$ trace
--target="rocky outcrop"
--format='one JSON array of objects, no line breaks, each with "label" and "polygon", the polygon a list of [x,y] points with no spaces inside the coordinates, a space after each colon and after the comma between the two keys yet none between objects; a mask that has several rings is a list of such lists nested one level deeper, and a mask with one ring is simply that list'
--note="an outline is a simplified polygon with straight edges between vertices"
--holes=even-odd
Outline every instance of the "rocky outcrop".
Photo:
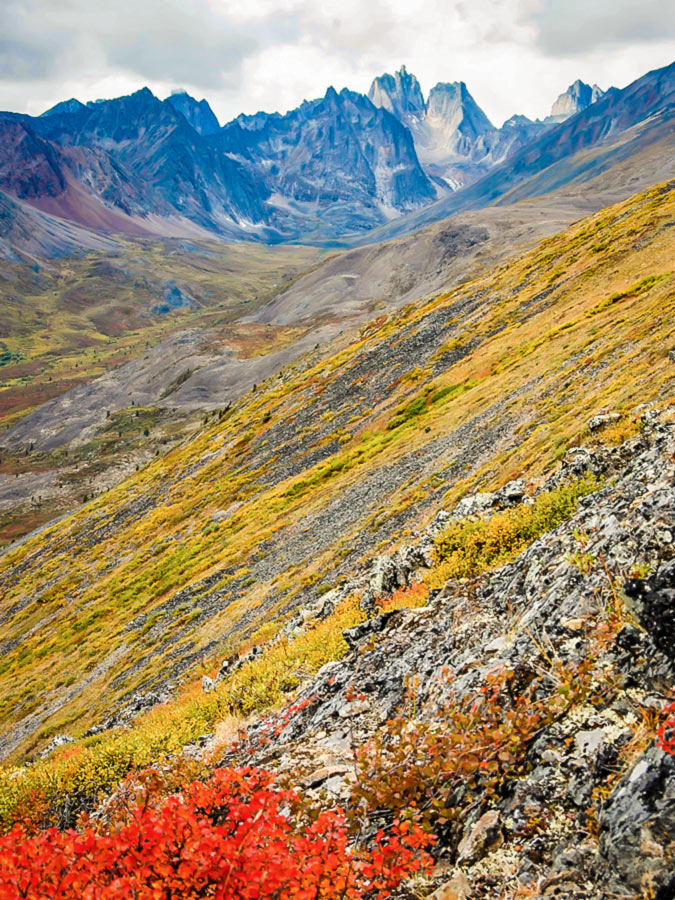
[{"label": "rocky outcrop", "polygon": [[608,890],[613,891],[619,896],[652,896],[664,900],[675,895],[675,758],[656,747],[651,747],[629,771],[612,794],[602,812],[600,822],[603,829],[601,839],[599,873]]},{"label": "rocky outcrop", "polygon": [[[510,671],[516,685],[555,683],[554,666],[592,666],[596,699],[581,700],[535,734],[520,768],[495,797],[474,796],[459,821],[442,838],[439,854],[454,870],[454,879],[481,897],[512,896],[516,886],[535,895],[603,899],[619,896],[672,897],[675,819],[675,760],[656,745],[646,722],[654,721],[675,684],[675,666],[664,635],[672,637],[673,573],[675,554],[675,436],[672,425],[650,409],[643,414],[643,432],[617,448],[575,448],[541,490],[581,472],[605,473],[604,486],[580,501],[575,517],[534,542],[517,559],[471,583],[448,582],[423,608],[394,610],[375,617],[344,634],[352,651],[344,660],[328,664],[300,694],[307,704],[253,755],[256,761],[302,778],[312,789],[345,800],[354,781],[353,752],[399,710],[415,677],[415,719],[433,721],[448,692],[470,703],[491,672]],[[375,559],[363,579],[373,589],[389,592],[409,576],[391,556]],[[518,482],[490,504],[485,500],[439,516],[426,536],[460,514],[489,515],[498,503],[521,503],[529,495]],[[603,645],[596,641],[610,608],[613,634]],[[627,575],[649,569],[652,574],[641,579]],[[643,604],[631,611],[630,594]],[[257,731],[250,730],[254,749]]]}]

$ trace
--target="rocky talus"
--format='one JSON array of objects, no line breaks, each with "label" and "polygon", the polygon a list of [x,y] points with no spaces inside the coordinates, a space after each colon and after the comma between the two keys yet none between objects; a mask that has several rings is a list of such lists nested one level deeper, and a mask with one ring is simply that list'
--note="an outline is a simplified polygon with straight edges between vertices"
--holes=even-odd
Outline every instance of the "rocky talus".
[{"label": "rocky talus", "polygon": [[[354,753],[404,708],[411,721],[435,722],[443,732],[442,708],[450,691],[456,702],[472,702],[495,673],[509,673],[513,704],[519,691],[531,690],[539,702],[557,697],[556,671],[586,671],[591,690],[532,734],[520,764],[495,792],[459,790],[460,818],[441,832],[435,875],[422,891],[435,890],[437,900],[465,897],[675,898],[675,758],[661,749],[654,735],[675,683],[675,434],[668,414],[645,410],[641,434],[614,448],[573,448],[539,491],[548,490],[588,472],[598,476],[600,488],[580,501],[573,518],[536,540],[513,561],[478,578],[449,582],[431,592],[427,606],[379,613],[374,606],[370,620],[345,634],[352,651],[341,661],[330,663],[303,689],[296,713],[271,730],[269,721],[248,732],[256,762],[289,774],[307,790],[348,803],[357,777]],[[388,595],[398,586],[413,583],[431,562],[432,537],[450,520],[489,516],[497,509],[530,501],[531,489],[516,481],[497,494],[478,494],[439,516],[429,530],[392,556],[378,558],[355,585],[366,598]],[[305,627],[302,616],[288,629]],[[501,696],[505,716],[511,701]]]}]

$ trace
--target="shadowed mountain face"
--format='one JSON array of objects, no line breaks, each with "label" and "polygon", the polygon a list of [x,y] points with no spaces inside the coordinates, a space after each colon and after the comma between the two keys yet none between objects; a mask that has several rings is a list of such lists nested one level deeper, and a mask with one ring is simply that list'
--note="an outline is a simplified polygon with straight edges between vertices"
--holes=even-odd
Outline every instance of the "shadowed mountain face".
[{"label": "shadowed mountain face", "polygon": [[147,88],[127,97],[85,105],[70,100],[38,118],[7,113],[0,115],[0,189],[46,212],[96,229],[134,234],[193,234],[198,230],[274,242],[309,234],[323,240],[365,230],[437,199],[436,191],[419,165],[410,133],[393,115],[374,106],[365,96],[346,91],[336,93],[331,87],[324,98],[305,104],[285,116],[261,114],[240,118],[221,130],[209,106],[181,93],[161,102]]},{"label": "shadowed mountain face", "polygon": [[264,184],[271,197],[275,220],[281,228],[292,227],[293,217],[306,219],[305,233],[312,231],[320,222],[337,236],[353,229],[365,229],[407,211],[423,206],[436,197],[436,192],[420,166],[410,132],[390,113],[376,107],[364,96],[345,89],[339,93],[330,88],[322,99],[306,103],[284,116],[260,114],[240,117],[225,127],[216,140],[224,151],[253,172],[256,180]]},{"label": "shadowed mountain face", "polygon": [[[496,129],[461,82],[436,85],[425,100],[416,78],[405,70],[375,78],[368,97],[346,90],[334,90],[284,115],[263,113],[240,117],[221,128],[207,103],[180,92],[162,102],[146,88],[126,97],[85,104],[71,98],[36,118],[0,112],[0,190],[8,195],[6,222],[27,205],[58,219],[99,232],[170,236],[218,236],[231,240],[328,242],[378,239],[404,233],[457,212],[499,202],[517,186],[536,177],[530,188],[518,188],[520,198],[544,193],[624,160],[671,133],[673,66],[644,76],[623,91],[612,89],[602,96],[599,89],[577,81],[554,104],[552,117],[541,123],[516,115]],[[613,139],[618,145],[601,163],[602,148],[594,162],[570,158],[593,147],[606,148]],[[641,140],[619,138],[620,133],[641,124]],[[45,236],[45,253],[63,243]],[[5,233],[20,234],[22,229],[5,228]],[[542,174],[552,165],[558,166],[555,173]]]},{"label": "shadowed mountain face", "polygon": [[165,102],[181,113],[197,132],[202,135],[213,134],[220,130],[220,125],[208,102],[204,99],[197,101],[185,92],[177,92],[169,96]]},{"label": "shadowed mountain face", "polygon": [[265,219],[264,190],[235,162],[212,147],[191,127],[182,115],[144,89],[130,96],[37,118],[7,114],[0,115],[0,188],[44,211],[96,229],[141,234],[158,230],[147,217],[155,216],[167,223],[168,230],[217,229],[225,233],[234,231],[242,220],[262,225]]}]

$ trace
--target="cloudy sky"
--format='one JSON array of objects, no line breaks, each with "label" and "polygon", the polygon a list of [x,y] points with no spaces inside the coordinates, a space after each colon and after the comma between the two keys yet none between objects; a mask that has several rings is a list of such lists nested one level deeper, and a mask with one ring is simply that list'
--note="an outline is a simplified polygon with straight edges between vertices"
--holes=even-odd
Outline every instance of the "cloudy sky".
[{"label": "cloudy sky", "polygon": [[117,0],[0,0],[0,108],[37,114],[59,100],[75,96],[83,101],[129,93],[146,84],[161,98],[179,87],[208,100],[223,123],[241,112],[286,110],[307,99],[322,95],[328,85],[366,91],[373,76],[405,65],[419,77],[425,94],[437,81],[463,80],[496,125],[516,111],[533,117],[546,115],[555,97],[577,77],[605,88],[612,84],[622,87],[645,72],[675,60],[675,3],[664,0],[368,0]]}]

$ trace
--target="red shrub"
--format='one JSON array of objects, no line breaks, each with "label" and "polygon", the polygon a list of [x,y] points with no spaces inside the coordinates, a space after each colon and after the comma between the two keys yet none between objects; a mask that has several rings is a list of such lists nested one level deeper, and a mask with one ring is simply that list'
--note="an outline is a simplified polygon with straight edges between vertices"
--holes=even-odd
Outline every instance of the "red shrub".
[{"label": "red shrub", "polygon": [[405,877],[428,866],[428,838],[417,829],[401,823],[386,836],[379,832],[368,850],[351,847],[346,823],[340,811],[321,813],[314,823],[301,826],[293,810],[299,808],[296,794],[276,789],[272,775],[258,769],[219,769],[209,781],[192,783],[181,796],[171,796],[156,807],[146,805],[133,808],[125,821],[106,834],[87,827],[81,832],[51,829],[30,837],[19,824],[0,841],[0,900],[112,900],[117,897],[138,900],[194,900],[199,897],[220,900],[307,900],[387,896]]},{"label": "red shrub", "polygon": [[657,730],[657,742],[661,749],[670,754],[675,756],[675,701],[664,709],[668,717],[661,727]]}]

